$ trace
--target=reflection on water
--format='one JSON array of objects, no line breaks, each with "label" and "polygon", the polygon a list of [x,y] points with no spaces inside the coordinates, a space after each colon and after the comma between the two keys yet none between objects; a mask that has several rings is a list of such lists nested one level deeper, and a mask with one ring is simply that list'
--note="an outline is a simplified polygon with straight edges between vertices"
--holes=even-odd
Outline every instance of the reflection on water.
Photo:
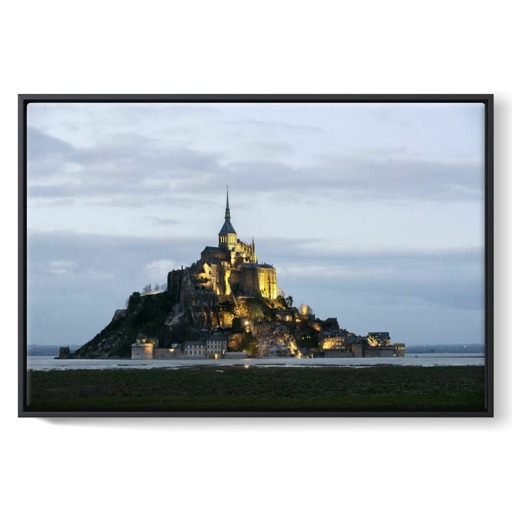
[{"label": "reflection on water", "polygon": [[481,354],[411,354],[401,358],[324,358],[306,359],[284,358],[238,359],[204,359],[192,360],[188,359],[166,360],[93,359],[80,359],[60,360],[45,356],[30,356],[27,360],[27,366],[29,370],[46,370],[55,369],[62,370],[85,369],[141,369],[164,368],[172,370],[206,365],[214,367],[233,366],[299,367],[348,366],[361,368],[385,364],[403,366],[450,366],[485,365],[485,357]]}]

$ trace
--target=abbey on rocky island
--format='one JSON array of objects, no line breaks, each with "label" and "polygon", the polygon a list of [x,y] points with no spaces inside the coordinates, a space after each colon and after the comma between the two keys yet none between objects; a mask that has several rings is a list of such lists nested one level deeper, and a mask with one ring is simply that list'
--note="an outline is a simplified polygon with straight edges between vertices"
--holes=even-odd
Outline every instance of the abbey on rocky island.
[{"label": "abbey on rocky island", "polygon": [[76,352],[76,357],[112,357],[125,356],[130,349],[133,359],[150,359],[240,357],[254,356],[261,357],[293,356],[298,357],[404,357],[405,344],[392,343],[388,332],[371,332],[366,336],[360,336],[339,327],[337,318],[317,319],[307,304],[295,307],[291,296],[284,298],[284,292],[277,287],[276,271],[272,265],[258,262],[254,241],[247,243],[240,241],[231,222],[229,199],[227,194],[224,222],[218,234],[218,247],[206,246],[197,261],[184,268],[172,270],[168,273],[167,291],[143,294],[135,291],[128,299],[126,309],[116,311],[110,324]]}]

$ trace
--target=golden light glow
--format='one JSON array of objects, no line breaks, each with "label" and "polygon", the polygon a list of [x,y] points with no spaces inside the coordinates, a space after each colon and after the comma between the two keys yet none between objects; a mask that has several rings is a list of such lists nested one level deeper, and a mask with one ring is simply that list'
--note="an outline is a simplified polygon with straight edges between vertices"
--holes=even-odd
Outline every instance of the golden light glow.
[{"label": "golden light glow", "polygon": [[295,342],[294,340],[288,342],[288,344],[289,348],[291,349],[293,353],[296,358],[302,358],[301,352],[300,351]]}]

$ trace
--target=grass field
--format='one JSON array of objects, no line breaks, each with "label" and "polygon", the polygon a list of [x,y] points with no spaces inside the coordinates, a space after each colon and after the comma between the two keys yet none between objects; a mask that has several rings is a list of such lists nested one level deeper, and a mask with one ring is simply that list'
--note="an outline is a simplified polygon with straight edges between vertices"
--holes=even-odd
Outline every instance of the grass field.
[{"label": "grass field", "polygon": [[356,412],[360,411],[391,412],[485,412],[485,370],[483,366],[437,367],[404,367],[384,365],[366,368],[334,367],[310,368],[279,368],[231,366],[227,367],[196,367],[177,370],[159,369],[138,369],[47,371],[29,371],[27,377],[27,411],[34,412],[54,411],[121,412],[251,412],[263,411],[276,412]]}]

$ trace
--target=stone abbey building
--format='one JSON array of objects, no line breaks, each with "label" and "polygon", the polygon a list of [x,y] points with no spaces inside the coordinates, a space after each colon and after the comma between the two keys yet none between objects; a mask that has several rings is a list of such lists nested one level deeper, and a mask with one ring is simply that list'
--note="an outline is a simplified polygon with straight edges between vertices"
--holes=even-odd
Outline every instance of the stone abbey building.
[{"label": "stone abbey building", "polygon": [[256,254],[254,240],[250,243],[241,242],[231,222],[228,192],[227,194],[224,222],[218,234],[218,247],[206,246],[202,252],[199,260],[188,268],[170,271],[168,275],[168,291],[183,306],[193,306],[199,301],[203,307],[213,307],[220,301],[234,300],[235,297],[260,297],[273,300],[277,298],[277,288],[276,270],[272,265],[259,263]]}]

